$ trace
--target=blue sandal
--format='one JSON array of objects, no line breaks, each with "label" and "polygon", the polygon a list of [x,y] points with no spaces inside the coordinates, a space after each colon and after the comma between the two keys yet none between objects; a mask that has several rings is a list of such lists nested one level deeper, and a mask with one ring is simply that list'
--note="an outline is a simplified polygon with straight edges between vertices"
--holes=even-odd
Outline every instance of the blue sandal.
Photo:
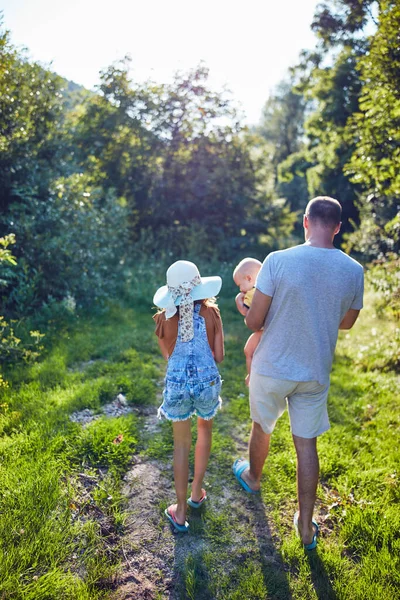
[{"label": "blue sandal", "polygon": [[198,502],[193,501],[191,497],[187,500],[187,504],[193,508],[197,509],[201,507],[203,505],[207,498],[207,495],[205,491],[204,492],[204,493]]},{"label": "blue sandal", "polygon": [[[319,532],[319,527],[315,520],[312,520],[312,523],[315,528],[315,532],[313,536],[312,542],[309,544],[303,544],[304,548],[309,551],[315,549],[317,545],[317,539]],[[293,523],[297,535],[300,535],[298,527],[298,522],[299,512],[296,512],[294,516]]]},{"label": "blue sandal", "polygon": [[255,490],[251,489],[247,483],[243,479],[241,476],[243,472],[249,468],[250,466],[248,461],[240,458],[233,463],[232,470],[237,480],[242,487],[245,491],[251,494],[256,494],[260,493],[260,490]]},{"label": "blue sandal", "polygon": [[169,508],[165,509],[164,513],[174,528],[175,532],[187,532],[189,529],[189,524],[186,520],[184,524],[181,524],[177,523],[176,518],[174,513],[170,513],[168,509]]}]

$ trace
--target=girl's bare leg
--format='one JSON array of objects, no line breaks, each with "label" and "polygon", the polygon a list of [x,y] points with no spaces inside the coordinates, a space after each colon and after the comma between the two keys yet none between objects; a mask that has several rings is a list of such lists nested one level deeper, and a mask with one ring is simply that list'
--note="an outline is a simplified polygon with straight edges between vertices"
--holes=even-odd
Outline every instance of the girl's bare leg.
[{"label": "girl's bare leg", "polygon": [[183,421],[173,422],[174,448],[173,461],[175,486],[177,498],[177,504],[171,505],[168,509],[171,514],[174,513],[177,522],[181,524],[185,523],[187,507],[187,495],[189,471],[189,455],[191,443],[191,421],[190,419]]},{"label": "girl's bare leg", "polygon": [[211,449],[213,419],[205,420],[199,417],[197,418],[197,440],[195,448],[195,464],[194,477],[192,485],[192,492],[191,497],[193,501],[199,501],[205,491],[202,488],[203,481],[209,458]]}]

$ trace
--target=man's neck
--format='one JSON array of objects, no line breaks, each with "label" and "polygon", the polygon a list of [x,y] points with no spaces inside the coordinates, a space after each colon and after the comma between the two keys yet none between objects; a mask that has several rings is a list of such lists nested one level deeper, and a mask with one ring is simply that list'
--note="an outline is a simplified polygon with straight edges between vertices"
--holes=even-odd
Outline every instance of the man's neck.
[{"label": "man's neck", "polygon": [[333,240],[322,236],[318,236],[314,235],[315,236],[311,236],[306,240],[305,244],[313,247],[329,249],[336,249],[334,245],[333,244]]}]

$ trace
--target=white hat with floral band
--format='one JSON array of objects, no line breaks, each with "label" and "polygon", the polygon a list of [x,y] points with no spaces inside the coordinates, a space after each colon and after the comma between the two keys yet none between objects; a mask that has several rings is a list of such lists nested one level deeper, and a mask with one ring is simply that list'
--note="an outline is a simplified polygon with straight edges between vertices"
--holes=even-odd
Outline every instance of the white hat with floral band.
[{"label": "white hat with floral band", "polygon": [[180,306],[179,316],[181,323],[181,335],[182,341],[189,341],[194,337],[193,324],[193,302],[196,300],[204,299],[216,296],[219,292],[223,283],[219,276],[201,277],[197,267],[194,263],[188,261],[180,260],[172,264],[168,269],[166,274],[167,284],[158,289],[153,298],[153,302],[156,306],[166,309],[166,318],[169,319],[177,312],[177,306]]}]

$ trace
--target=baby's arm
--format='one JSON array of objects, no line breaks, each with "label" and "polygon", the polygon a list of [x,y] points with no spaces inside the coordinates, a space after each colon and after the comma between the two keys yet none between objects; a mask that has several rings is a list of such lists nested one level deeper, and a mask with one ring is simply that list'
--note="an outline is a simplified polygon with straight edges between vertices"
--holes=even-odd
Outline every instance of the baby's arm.
[{"label": "baby's arm", "polygon": [[246,317],[249,309],[244,305],[244,299],[245,295],[243,292],[239,292],[235,298],[235,301],[237,308],[239,312],[242,316]]}]

